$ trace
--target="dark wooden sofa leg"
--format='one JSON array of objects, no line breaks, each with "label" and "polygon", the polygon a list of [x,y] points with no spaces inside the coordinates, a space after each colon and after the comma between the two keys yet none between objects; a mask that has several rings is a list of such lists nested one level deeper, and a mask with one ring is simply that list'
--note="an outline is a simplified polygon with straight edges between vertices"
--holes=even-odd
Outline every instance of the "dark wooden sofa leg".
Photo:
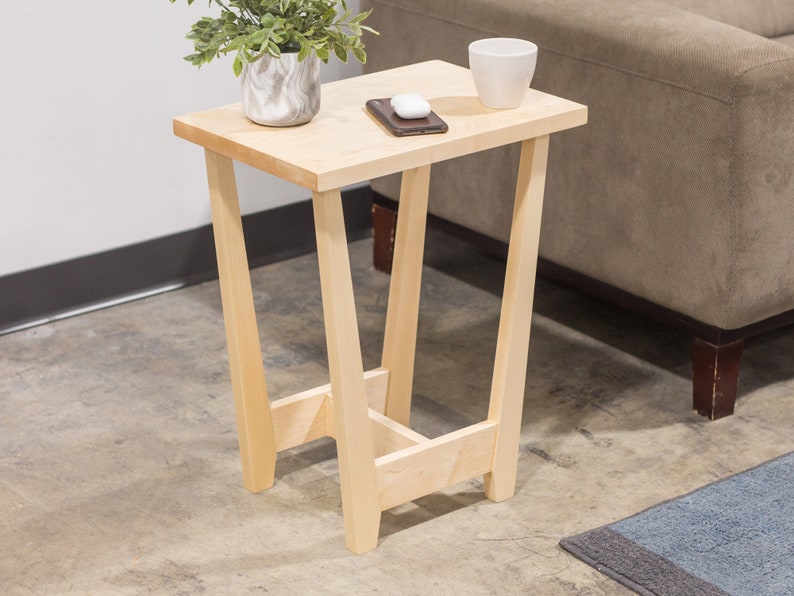
[{"label": "dark wooden sofa leg", "polygon": [[397,211],[388,206],[377,203],[373,203],[372,210],[373,234],[374,245],[373,250],[373,262],[376,270],[387,273],[391,273],[397,220]]},{"label": "dark wooden sofa leg", "polygon": [[743,340],[720,345],[716,345],[694,336],[693,341],[693,401],[694,409],[700,414],[714,420],[733,414],[738,385],[739,369],[743,346]]}]

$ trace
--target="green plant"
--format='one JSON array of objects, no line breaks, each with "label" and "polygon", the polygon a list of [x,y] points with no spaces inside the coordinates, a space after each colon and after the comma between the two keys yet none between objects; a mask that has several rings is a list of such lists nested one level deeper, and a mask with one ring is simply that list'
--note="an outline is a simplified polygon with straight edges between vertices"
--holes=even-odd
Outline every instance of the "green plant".
[{"label": "green plant", "polygon": [[[238,77],[245,63],[251,63],[266,55],[278,57],[283,53],[298,52],[298,60],[303,60],[313,52],[326,64],[332,52],[341,62],[347,62],[349,52],[363,64],[367,59],[361,37],[364,30],[377,34],[374,30],[362,24],[371,11],[354,15],[344,0],[209,0],[209,5],[216,4],[222,9],[219,17],[203,17],[194,24],[186,37],[193,41],[195,53],[184,57],[197,67],[210,62],[221,54],[237,52],[232,67]],[[196,0],[187,0],[188,5],[193,4]],[[169,0],[172,4],[178,0]]]}]

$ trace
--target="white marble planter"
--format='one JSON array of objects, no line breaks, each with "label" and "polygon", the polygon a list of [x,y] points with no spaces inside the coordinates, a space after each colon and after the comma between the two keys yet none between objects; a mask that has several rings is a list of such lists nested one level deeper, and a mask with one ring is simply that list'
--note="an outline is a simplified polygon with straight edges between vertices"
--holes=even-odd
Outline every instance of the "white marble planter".
[{"label": "white marble planter", "polygon": [[242,91],[242,108],[245,115],[258,124],[281,127],[300,125],[309,122],[320,110],[320,83],[319,60],[316,55],[311,54],[302,61],[297,61],[297,53],[285,53],[279,58],[265,56],[253,63],[244,65],[241,77]]}]

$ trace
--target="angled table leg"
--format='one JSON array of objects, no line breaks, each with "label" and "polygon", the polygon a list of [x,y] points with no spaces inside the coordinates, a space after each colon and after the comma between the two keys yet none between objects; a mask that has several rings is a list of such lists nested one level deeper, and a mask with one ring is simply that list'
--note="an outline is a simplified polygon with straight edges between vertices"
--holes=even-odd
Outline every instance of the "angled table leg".
[{"label": "angled table leg", "polygon": [[231,377],[234,399],[244,485],[250,491],[257,492],[273,486],[276,450],[256,319],[249,271],[243,234],[233,163],[228,157],[206,150],[205,153],[221,291]]},{"label": "angled table leg", "polygon": [[514,494],[526,373],[543,198],[549,138],[545,136],[524,141],[522,147],[502,302],[488,419],[498,424],[492,471],[484,477],[487,497],[495,501],[509,499]]},{"label": "angled table leg", "polygon": [[403,173],[388,305],[381,367],[391,370],[385,414],[405,426],[409,424],[416,343],[425,234],[427,216],[430,164]]},{"label": "angled table leg", "polygon": [[340,190],[313,192],[313,202],[331,387],[333,395],[333,414],[338,458],[343,511],[347,546],[353,552],[358,554],[374,549],[377,545],[381,511],[377,479],[375,470],[373,440],[366,393],[347,242]]}]

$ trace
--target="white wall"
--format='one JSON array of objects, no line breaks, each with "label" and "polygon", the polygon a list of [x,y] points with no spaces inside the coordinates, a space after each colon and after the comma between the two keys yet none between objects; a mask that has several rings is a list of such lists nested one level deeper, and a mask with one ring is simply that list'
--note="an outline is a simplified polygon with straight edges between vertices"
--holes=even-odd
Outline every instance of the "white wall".
[{"label": "white wall", "polygon": [[[193,50],[184,35],[198,17],[214,13],[205,2],[171,4],[166,0],[139,2],[110,2],[106,0],[84,0],[80,2],[10,3],[3,7],[4,34],[0,37],[0,276],[146,240],[203,225],[210,221],[202,149],[173,136],[171,120],[177,115],[239,101],[239,83],[231,71],[231,56],[197,70],[181,58]],[[308,198],[310,192],[237,164],[242,211],[249,213]],[[359,63],[340,64],[333,60],[322,69],[324,82],[361,73]]]}]

